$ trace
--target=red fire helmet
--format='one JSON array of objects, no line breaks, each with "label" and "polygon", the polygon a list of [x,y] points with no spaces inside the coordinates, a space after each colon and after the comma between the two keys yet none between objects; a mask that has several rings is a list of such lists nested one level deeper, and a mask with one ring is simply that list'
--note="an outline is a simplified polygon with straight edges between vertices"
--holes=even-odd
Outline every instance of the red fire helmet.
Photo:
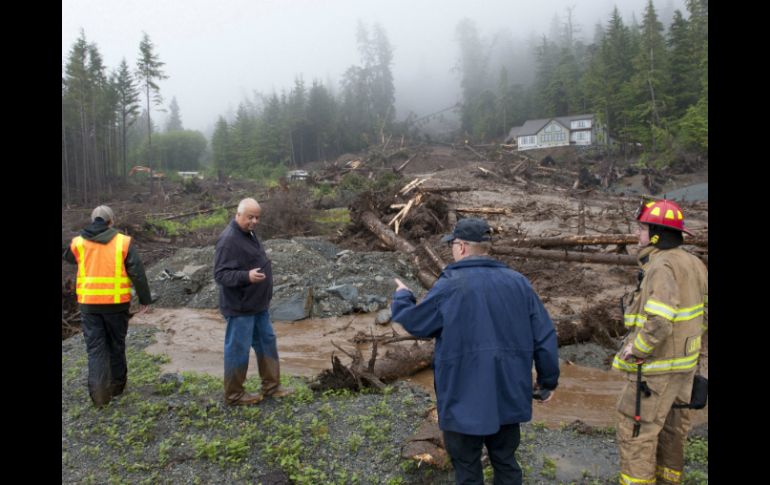
[{"label": "red fire helmet", "polygon": [[658,225],[684,232],[691,236],[694,235],[685,228],[683,212],[679,206],[672,201],[661,199],[662,200],[643,201],[637,213],[636,219],[641,223]]}]

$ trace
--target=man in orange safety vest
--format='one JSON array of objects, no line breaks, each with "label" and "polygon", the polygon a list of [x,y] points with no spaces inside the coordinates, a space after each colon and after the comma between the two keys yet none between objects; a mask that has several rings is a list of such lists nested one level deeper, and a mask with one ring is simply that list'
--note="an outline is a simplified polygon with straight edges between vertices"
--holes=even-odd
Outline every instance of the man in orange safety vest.
[{"label": "man in orange safety vest", "polygon": [[93,403],[98,407],[108,404],[112,398],[122,393],[127,383],[126,339],[132,290],[136,292],[140,305],[138,313],[144,313],[151,302],[150,291],[143,265],[135,250],[131,237],[120,233],[113,228],[114,216],[112,209],[105,205],[100,205],[91,212],[91,224],[84,228],[65,251],[63,257],[67,261],[78,265],[76,292],[81,314],[81,324],[88,356],[88,390]]}]

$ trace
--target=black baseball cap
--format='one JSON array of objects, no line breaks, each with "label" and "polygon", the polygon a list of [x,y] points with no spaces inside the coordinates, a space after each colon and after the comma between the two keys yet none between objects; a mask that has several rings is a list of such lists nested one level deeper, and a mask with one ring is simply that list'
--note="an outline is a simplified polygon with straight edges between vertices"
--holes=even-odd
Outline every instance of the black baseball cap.
[{"label": "black baseball cap", "polygon": [[487,222],[483,219],[477,218],[468,218],[459,220],[452,233],[442,237],[441,242],[448,242],[457,239],[474,242],[491,241],[491,229]]}]

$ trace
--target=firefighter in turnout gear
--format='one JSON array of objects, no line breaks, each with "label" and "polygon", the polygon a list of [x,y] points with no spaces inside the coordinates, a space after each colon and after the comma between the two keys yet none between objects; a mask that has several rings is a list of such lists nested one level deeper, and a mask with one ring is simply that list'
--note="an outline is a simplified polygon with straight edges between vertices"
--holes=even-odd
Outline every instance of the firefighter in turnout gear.
[{"label": "firefighter in turnout gear", "polygon": [[684,446],[690,427],[690,408],[671,408],[675,404],[686,404],[690,402],[692,388],[701,348],[701,339],[707,328],[706,308],[708,291],[707,268],[697,257],[678,247],[683,243],[683,232],[690,234],[685,228],[682,210],[676,203],[666,200],[643,201],[635,217],[638,223],[640,278],[636,290],[623,301],[625,324],[629,332],[612,364],[613,368],[627,374],[627,382],[617,402],[617,438],[620,449],[620,484],[681,484],[684,461]]}]

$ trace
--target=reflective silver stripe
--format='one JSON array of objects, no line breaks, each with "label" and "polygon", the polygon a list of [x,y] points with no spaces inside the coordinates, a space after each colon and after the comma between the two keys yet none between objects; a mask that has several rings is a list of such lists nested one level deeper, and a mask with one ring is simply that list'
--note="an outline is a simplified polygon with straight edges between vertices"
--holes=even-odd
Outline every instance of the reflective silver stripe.
[{"label": "reflective silver stripe", "polygon": [[674,309],[660,302],[651,299],[646,302],[644,309],[647,313],[657,315],[672,321],[675,317],[676,313]]},{"label": "reflective silver stripe", "polygon": [[653,351],[653,347],[649,346],[644,340],[641,335],[641,333],[639,333],[636,337],[634,344],[635,347],[642,352],[649,354]]},{"label": "reflective silver stripe", "polygon": [[669,306],[655,300],[649,299],[643,308],[647,313],[660,316],[672,322],[685,321],[690,320],[704,313],[704,304],[699,304],[692,307],[682,309],[678,311]]},{"label": "reflective silver stripe", "polygon": [[620,483],[623,485],[647,484],[653,484],[656,482],[656,478],[648,479],[639,479],[631,477],[622,473],[620,475]]},{"label": "reflective silver stripe", "polygon": [[626,327],[632,327],[636,326],[641,328],[647,320],[646,316],[641,314],[624,314],[624,323]]},{"label": "reflective silver stripe", "polygon": [[704,304],[697,304],[696,306],[684,309],[680,309],[675,316],[674,321],[683,321],[690,320],[704,313]]},{"label": "reflective silver stripe", "polygon": [[[642,374],[648,374],[660,373],[680,370],[685,370],[696,367],[699,354],[698,351],[692,355],[681,358],[649,362],[642,365]],[[611,367],[619,370],[629,372],[636,372],[637,369],[636,364],[622,360],[615,356]]]}]

